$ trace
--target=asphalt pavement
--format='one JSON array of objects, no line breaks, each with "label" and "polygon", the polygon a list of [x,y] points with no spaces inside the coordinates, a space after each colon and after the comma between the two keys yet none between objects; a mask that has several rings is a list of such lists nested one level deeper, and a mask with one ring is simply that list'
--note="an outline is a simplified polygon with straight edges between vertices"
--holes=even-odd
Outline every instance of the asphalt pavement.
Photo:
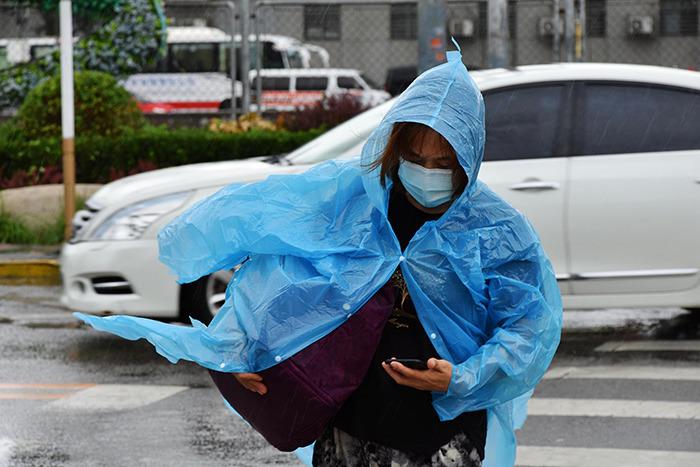
[{"label": "asphalt pavement", "polygon": [[[302,465],[292,453],[278,452],[226,407],[204,368],[190,362],[170,363],[144,341],[128,341],[93,329],[77,320],[58,301],[60,286],[0,286],[0,466],[223,466]],[[700,316],[675,309],[649,310],[604,310],[565,313],[565,332],[556,360],[535,393],[524,428],[519,433],[518,466],[589,466],[680,467],[700,465]]]}]

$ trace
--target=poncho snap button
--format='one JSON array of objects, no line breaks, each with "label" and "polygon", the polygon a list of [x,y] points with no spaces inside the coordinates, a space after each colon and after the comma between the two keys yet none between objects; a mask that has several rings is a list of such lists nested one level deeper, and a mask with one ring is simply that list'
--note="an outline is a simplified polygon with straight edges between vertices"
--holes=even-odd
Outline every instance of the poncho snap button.
[{"label": "poncho snap button", "polygon": [[405,256],[401,255],[399,259],[401,262],[405,261]]},{"label": "poncho snap button", "polygon": [[281,361],[281,357],[278,355],[279,356],[275,356],[275,360],[276,362],[280,362]]},{"label": "poncho snap button", "polygon": [[436,337],[436,333],[431,333],[431,336],[430,334],[431,339],[435,339]]},{"label": "poncho snap button", "polygon": [[225,363],[223,362],[221,363],[220,363],[219,367],[222,368],[226,367],[225,366]]},{"label": "poncho snap button", "polygon": [[348,303],[346,303],[342,305],[343,309],[347,311],[348,310],[350,309],[350,304]]}]

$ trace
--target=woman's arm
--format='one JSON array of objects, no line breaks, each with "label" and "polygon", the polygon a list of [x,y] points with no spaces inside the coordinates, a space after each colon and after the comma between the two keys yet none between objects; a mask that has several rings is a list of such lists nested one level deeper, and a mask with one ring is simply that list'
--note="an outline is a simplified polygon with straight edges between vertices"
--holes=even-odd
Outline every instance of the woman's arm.
[{"label": "woman's arm", "polygon": [[561,299],[553,269],[538,243],[533,259],[513,260],[484,272],[489,298],[487,310],[495,329],[489,338],[476,352],[465,361],[454,365],[447,392],[433,394],[433,404],[441,420],[453,419],[462,412],[477,410],[504,403],[530,391],[540,380],[551,362],[560,340],[562,314]]}]

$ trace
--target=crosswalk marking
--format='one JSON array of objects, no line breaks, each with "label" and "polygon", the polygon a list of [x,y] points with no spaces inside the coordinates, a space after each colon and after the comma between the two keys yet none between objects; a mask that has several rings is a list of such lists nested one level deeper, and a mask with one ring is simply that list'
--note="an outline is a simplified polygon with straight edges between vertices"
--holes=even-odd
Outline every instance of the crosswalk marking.
[{"label": "crosswalk marking", "polygon": [[593,464],[597,467],[618,467],[623,466],[646,467],[672,466],[677,467],[697,467],[700,463],[700,452],[676,451],[637,450],[602,448],[555,447],[541,446],[519,446],[517,450],[516,466],[525,467],[589,467]]},{"label": "crosswalk marking", "polygon": [[9,461],[15,444],[11,439],[7,438],[0,438],[0,467],[4,467],[9,465]]},{"label": "crosswalk marking", "polygon": [[0,400],[54,400],[69,397],[78,391],[89,388],[94,386],[94,384],[84,383],[0,383]]},{"label": "crosswalk marking", "polygon": [[190,388],[185,386],[126,385],[122,384],[104,384],[88,388],[75,393],[69,397],[54,401],[49,404],[49,408],[60,409],[70,409],[90,411],[106,411],[132,409],[154,403]]},{"label": "crosswalk marking", "polygon": [[631,351],[654,352],[668,351],[681,352],[700,352],[700,340],[641,340],[639,341],[613,341],[607,342],[597,347],[594,351],[601,352],[620,352]]},{"label": "crosswalk marking", "polygon": [[624,366],[600,366],[572,367],[568,366],[551,368],[545,375],[543,379],[623,379],[656,380],[695,381],[700,381],[700,367],[644,366]]},{"label": "crosswalk marking", "polygon": [[528,405],[528,415],[554,416],[601,417],[616,417],[647,418],[689,420],[700,420],[700,402],[677,402],[661,401],[614,399],[581,399],[559,398],[532,398]]},{"label": "crosswalk marking", "polygon": [[69,396],[73,393],[38,393],[32,392],[28,393],[16,392],[0,392],[0,400],[50,400],[64,398]]},{"label": "crosswalk marking", "polygon": [[26,388],[37,389],[83,389],[91,387],[95,385],[90,383],[70,383],[66,384],[62,383],[0,383],[0,389],[22,389]]}]

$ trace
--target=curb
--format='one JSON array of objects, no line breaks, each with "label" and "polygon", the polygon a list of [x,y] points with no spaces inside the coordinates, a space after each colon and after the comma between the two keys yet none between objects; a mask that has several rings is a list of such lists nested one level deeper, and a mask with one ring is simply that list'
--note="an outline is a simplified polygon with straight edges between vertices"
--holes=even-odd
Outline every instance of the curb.
[{"label": "curb", "polygon": [[0,285],[61,285],[61,279],[59,261],[56,259],[20,259],[14,260],[0,260]]}]

